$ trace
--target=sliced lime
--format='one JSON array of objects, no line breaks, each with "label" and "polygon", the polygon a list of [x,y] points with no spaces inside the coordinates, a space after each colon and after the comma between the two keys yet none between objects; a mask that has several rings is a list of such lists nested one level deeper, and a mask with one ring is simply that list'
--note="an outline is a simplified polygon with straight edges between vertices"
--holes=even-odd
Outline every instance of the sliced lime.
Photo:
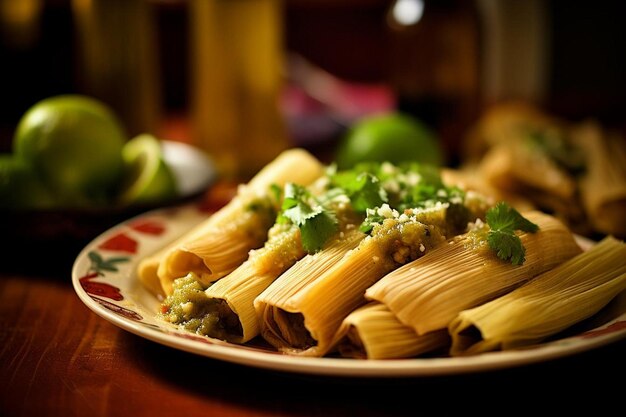
[{"label": "sliced lime", "polygon": [[125,144],[122,150],[125,167],[125,172],[119,196],[119,203],[125,205],[165,202],[176,197],[178,193],[176,180],[171,169],[163,158],[161,143],[157,138],[149,134],[142,134],[132,139]]}]

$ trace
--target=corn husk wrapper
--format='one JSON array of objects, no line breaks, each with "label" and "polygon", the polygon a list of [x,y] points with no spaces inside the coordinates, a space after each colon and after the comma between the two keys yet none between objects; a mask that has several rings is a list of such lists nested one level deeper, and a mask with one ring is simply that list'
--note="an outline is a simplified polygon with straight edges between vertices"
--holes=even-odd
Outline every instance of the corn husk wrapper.
[{"label": "corn husk wrapper", "polygon": [[178,241],[163,248],[152,255],[141,260],[138,265],[137,270],[137,274],[138,278],[144,287],[161,300],[165,298],[166,294],[157,272],[162,259],[170,250],[174,249]]},{"label": "corn husk wrapper", "polygon": [[175,279],[186,275],[190,272],[196,273],[205,286],[231,272],[246,260],[250,250],[261,247],[267,239],[267,233],[275,221],[276,209],[271,189],[274,184],[281,187],[287,182],[292,182],[306,186],[323,175],[324,167],[319,161],[305,150],[295,148],[285,151],[267,165],[245,185],[240,186],[237,194],[230,202],[193,230],[165,255],[159,264],[157,272],[165,294],[169,295],[172,291],[171,283]]},{"label": "corn husk wrapper", "polygon": [[[309,285],[329,270],[347,254],[356,247],[365,235],[355,228],[336,237],[326,244],[322,251],[307,255],[296,263],[266,288],[253,302],[259,321],[262,337],[274,346],[289,353],[294,353],[299,351],[298,347],[308,347],[312,342],[309,336],[301,331],[290,331],[294,328],[301,330],[305,326],[298,313],[301,300],[300,293],[305,293]],[[317,302],[321,305],[325,304],[324,298],[320,298]]]},{"label": "corn husk wrapper", "polygon": [[495,146],[490,149],[481,161],[479,167],[480,174],[486,182],[506,193],[528,195],[532,201],[559,212],[567,212],[569,204],[575,203],[576,183],[575,179],[567,172],[554,163],[545,153],[531,148],[523,136],[515,140],[511,139],[508,143]]},{"label": "corn husk wrapper", "polygon": [[586,162],[586,170],[580,181],[580,189],[581,197],[589,222],[597,231],[622,237],[626,237],[626,140],[621,136],[603,131],[597,124],[590,122],[582,125],[575,129],[574,134],[581,148],[585,150]]},{"label": "corn husk wrapper", "polygon": [[289,226],[286,230],[282,230],[268,240],[269,245],[253,251],[248,259],[232,272],[210,285],[205,292],[209,299],[220,299],[226,302],[227,308],[221,310],[221,314],[228,314],[240,322],[241,334],[226,334],[226,340],[235,343],[245,343],[258,335],[260,330],[256,313],[253,303],[255,298],[275,280],[281,274],[306,254],[300,242],[300,232],[297,226]]},{"label": "corn husk wrapper", "polygon": [[[307,271],[296,277],[290,271],[274,283],[254,302],[261,316],[262,334],[266,340],[277,348],[290,354],[308,356],[324,356],[331,350],[336,331],[348,314],[366,302],[364,295],[365,290],[386,274],[400,265],[423,255],[445,240],[453,231],[446,214],[448,206],[441,206],[434,209],[422,212],[414,221],[404,223],[393,219],[386,219],[379,228],[375,228],[371,235],[361,240],[356,248],[346,253],[333,265],[321,274]],[[296,280],[297,284],[283,285],[284,276]]]},{"label": "corn husk wrapper", "polygon": [[498,258],[483,239],[477,239],[475,233],[471,232],[453,239],[431,251],[428,255],[409,263],[390,273],[368,289],[365,294],[367,299],[384,303],[404,325],[411,326],[419,335],[447,327],[449,323],[461,311],[481,304],[511,291],[525,282],[582,252],[568,228],[555,217],[535,211],[523,213],[527,219],[539,226],[540,230],[535,233],[523,233],[519,235],[526,252],[526,261],[521,265],[514,265]]},{"label": "corn husk wrapper", "polygon": [[475,124],[469,128],[462,144],[463,161],[471,163],[479,161],[490,148],[500,145],[507,145],[511,140],[515,140],[520,134],[531,131],[540,132],[556,132],[566,130],[566,122],[548,114],[528,102],[511,100],[502,102],[489,107],[481,116]]},{"label": "corn husk wrapper", "polygon": [[344,357],[363,359],[389,359],[413,357],[448,347],[451,342],[447,330],[437,331],[418,336],[413,329],[400,323],[384,304],[371,302],[355,310],[346,317],[335,335],[334,348]]},{"label": "corn husk wrapper", "polygon": [[[137,276],[142,285],[160,300],[163,300],[167,295],[165,290],[158,275],[158,270],[159,266],[167,254],[195,236],[199,237],[203,232],[202,228],[195,225],[185,232],[163,247],[159,248],[156,252],[140,260],[137,269]],[[211,214],[207,213],[207,220],[210,219]],[[171,283],[167,286],[171,291]]]},{"label": "corn husk wrapper", "polygon": [[532,210],[536,208],[535,204],[530,200],[522,195],[499,188],[485,179],[484,175],[481,174],[477,164],[468,164],[458,168],[450,168],[448,167],[442,168],[441,173],[442,180],[445,184],[457,186],[466,192],[476,192],[484,196],[489,199],[491,206],[500,201],[504,201],[519,212]]},{"label": "corn husk wrapper", "polygon": [[539,342],[595,314],[626,288],[626,244],[609,236],[587,251],[538,276],[524,285],[507,294],[472,309],[461,311],[448,327],[452,338],[452,346],[450,351],[451,355],[465,355],[494,350],[518,348]]},{"label": "corn husk wrapper", "polygon": [[[237,320],[242,334],[226,334],[227,340],[236,343],[245,343],[259,334],[260,328],[254,304],[254,299],[282,274],[307,254],[302,244],[300,229],[295,225],[278,223],[269,231],[269,237],[263,247],[250,252],[250,256],[244,263],[229,274],[212,284],[205,292],[208,298],[223,300],[227,306],[215,313],[220,316],[220,320],[225,319],[224,315],[231,315],[230,321]],[[362,217],[349,209],[336,213],[339,224],[338,237],[346,233],[362,221]]]}]

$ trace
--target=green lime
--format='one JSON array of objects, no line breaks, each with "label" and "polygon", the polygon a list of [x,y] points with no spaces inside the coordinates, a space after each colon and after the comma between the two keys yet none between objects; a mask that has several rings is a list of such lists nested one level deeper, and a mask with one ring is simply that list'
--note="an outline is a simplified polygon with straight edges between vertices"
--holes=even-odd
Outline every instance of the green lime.
[{"label": "green lime", "polygon": [[55,206],[55,200],[53,195],[44,185],[28,164],[11,154],[2,154],[0,157],[0,208],[21,209],[36,209],[49,208]]},{"label": "green lime", "polygon": [[126,143],[122,151],[125,164],[125,172],[119,196],[119,203],[124,205],[135,204],[144,204],[167,201],[177,196],[177,184],[172,170],[164,160],[160,141],[152,135],[142,134],[132,139]]},{"label": "green lime", "polygon": [[113,190],[118,185],[123,172],[123,161],[121,151],[127,139],[121,123],[111,109],[103,103],[95,99],[80,95],[61,95],[45,99],[33,105],[22,117],[18,125],[13,144],[15,153],[29,163],[46,184],[56,193],[65,205],[73,205],[105,203],[111,200]]},{"label": "green lime", "polygon": [[443,153],[435,133],[419,120],[411,116],[395,112],[390,113],[368,116],[356,122],[340,141],[336,150],[335,158],[338,168],[347,169],[361,162],[382,162],[386,161],[396,164],[401,162],[410,161],[428,164],[439,165],[443,164]]}]

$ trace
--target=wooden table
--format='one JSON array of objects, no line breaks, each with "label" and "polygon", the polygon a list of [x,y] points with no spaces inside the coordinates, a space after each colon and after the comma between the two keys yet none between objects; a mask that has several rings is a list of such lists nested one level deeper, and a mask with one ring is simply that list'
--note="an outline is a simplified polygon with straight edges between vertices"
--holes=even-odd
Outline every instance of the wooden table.
[{"label": "wooden table", "polygon": [[163,346],[129,333],[102,319],[82,304],[72,287],[70,272],[74,256],[70,251],[65,257],[55,254],[46,259],[33,253],[28,263],[16,262],[3,255],[0,271],[0,416],[256,416],[362,416],[451,415],[478,409],[480,413],[504,415],[512,411],[537,411],[549,406],[562,412],[567,408],[580,411],[586,406],[596,415],[604,415],[601,410],[620,409],[626,386],[626,339],[598,349],[543,363],[497,371],[487,371],[473,374],[415,378],[362,379],[298,375],[246,367],[210,359]]}]

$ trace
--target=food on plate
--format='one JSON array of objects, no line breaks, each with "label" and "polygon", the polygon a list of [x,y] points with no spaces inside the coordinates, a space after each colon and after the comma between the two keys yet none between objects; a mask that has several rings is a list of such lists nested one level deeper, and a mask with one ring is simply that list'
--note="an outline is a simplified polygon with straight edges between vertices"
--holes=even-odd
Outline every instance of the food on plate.
[{"label": "food on plate", "polygon": [[444,355],[451,341],[447,329],[443,329],[419,335],[410,327],[402,324],[392,312],[383,304],[376,302],[371,302],[354,310],[343,320],[340,327],[336,333],[333,344],[340,355],[347,358],[366,359],[382,359],[409,358],[436,352]]},{"label": "food on plate", "polygon": [[368,215],[360,226],[363,237],[355,248],[346,252],[336,263],[322,274],[309,271],[316,266],[309,260],[303,274],[283,274],[263,293],[254,301],[261,320],[262,336],[278,349],[309,356],[324,356],[331,349],[335,333],[342,321],[350,312],[364,303],[363,293],[371,285],[388,273],[408,262],[424,256],[447,239],[465,231],[469,220],[483,217],[487,204],[484,198],[473,193],[468,195],[457,189],[446,187],[438,177],[419,176],[419,180],[412,181],[410,172],[419,173],[418,167],[408,168],[414,171],[404,171],[384,163],[380,169],[394,179],[389,183],[398,184],[400,192],[377,208],[368,208]]},{"label": "food on plate", "polygon": [[[450,198],[436,176],[424,181],[415,167],[410,173],[414,177],[408,178],[408,171],[402,171],[390,164],[361,165],[365,171],[340,171],[328,170],[324,176],[307,188],[291,183],[285,184],[282,209],[263,247],[250,252],[247,260],[233,271],[206,288],[207,301],[201,306],[197,306],[182,315],[170,301],[178,298],[178,294],[166,301],[165,319],[175,322],[184,322],[188,328],[198,321],[188,323],[199,310],[203,316],[214,315],[212,322],[230,323],[235,326],[210,326],[208,320],[201,330],[204,334],[236,341],[246,341],[260,333],[253,302],[276,278],[281,281],[274,286],[284,291],[286,279],[302,280],[307,276],[319,276],[320,265],[329,264],[327,257],[344,256],[334,247],[344,247],[345,251],[354,248],[358,240],[365,238],[367,234],[356,229],[366,220],[372,229],[371,218],[378,215],[367,216],[368,200],[382,202],[381,198],[388,198],[395,205],[413,198],[409,193],[435,186],[441,187],[428,192],[440,191],[439,201]],[[409,242],[409,230],[425,227],[416,218],[426,221],[437,221],[440,227],[432,226],[433,241],[444,230],[465,227],[468,214],[458,205],[464,198],[460,195],[456,195],[457,202],[446,216],[446,210],[451,204],[441,204],[436,211],[432,208],[417,215],[413,213],[404,216],[403,222],[395,221],[398,230],[404,227]],[[386,239],[387,245],[398,232],[382,239],[392,226],[388,226],[386,230],[376,234],[376,239],[368,246],[373,250]],[[307,254],[310,256],[303,260],[302,265],[310,265],[309,269],[315,269],[314,273],[297,267],[285,272]],[[380,271],[394,267],[394,262],[387,261],[381,256]],[[264,313],[272,322],[274,309]],[[384,175],[366,171],[385,169]],[[364,249],[360,253],[369,260],[370,253]],[[423,239],[418,242],[430,246],[429,242]],[[381,273],[373,270],[369,273],[374,276]],[[357,263],[359,258],[353,258],[352,262]],[[377,185],[378,178],[385,179]],[[269,339],[271,330],[266,329]],[[361,276],[362,284],[367,281]],[[392,210],[386,205],[390,215]]]},{"label": "food on plate", "polygon": [[[503,101],[492,105],[486,109],[476,122],[467,130],[465,139],[462,144],[463,159],[465,163],[478,163],[492,147],[505,144],[512,140],[516,140],[521,136],[547,136],[545,145],[555,150],[557,154],[562,154],[561,159],[568,158],[568,145],[563,142],[568,125],[565,121],[550,115],[531,103],[522,101]],[[570,163],[578,164],[580,155],[570,155],[569,158],[575,157]]]},{"label": "food on plate", "polygon": [[413,261],[390,273],[365,291],[365,298],[378,301],[386,305],[402,323],[412,327],[418,335],[447,327],[450,321],[461,311],[481,304],[510,291],[536,276],[579,254],[581,250],[570,231],[554,217],[535,211],[524,214],[526,218],[539,228],[533,232],[523,232],[518,236],[525,251],[519,255],[524,257],[523,262],[507,262],[491,249],[489,234],[495,230],[493,226],[479,222],[468,232],[437,247],[426,257]]},{"label": "food on plate", "polygon": [[505,201],[500,193],[481,192],[473,179],[463,182],[463,172],[420,163],[369,162],[341,170],[334,164],[325,165],[302,149],[291,149],[278,156],[248,183],[240,186],[236,196],[226,205],[183,236],[141,261],[136,272],[145,287],[162,298],[157,317],[183,330],[237,344],[248,344],[259,340],[288,355],[383,359],[423,356],[450,356],[453,340],[448,326],[459,314],[503,297],[584,252],[568,225],[556,216],[524,205],[522,200]]},{"label": "food on plate", "polygon": [[580,179],[580,197],[592,228],[602,233],[622,236],[626,236],[626,143],[622,137],[615,134],[607,133],[596,123],[590,122],[579,125],[573,134],[586,156],[587,162],[587,169]]},{"label": "food on plate", "polygon": [[457,169],[468,177],[472,177],[475,185],[498,191],[508,198],[525,201],[540,210],[560,218],[576,233],[587,236],[611,234],[621,237],[626,237],[626,171],[626,141],[623,136],[601,126],[595,121],[571,122],[554,117],[529,103],[519,102],[503,102],[488,108],[467,133],[463,143],[464,147],[463,164]]},{"label": "food on plate", "polygon": [[205,221],[165,255],[159,264],[157,272],[166,296],[172,293],[172,280],[194,272],[205,286],[231,272],[246,259],[250,250],[258,248],[266,241],[267,233],[275,221],[279,202],[274,187],[280,187],[288,181],[306,185],[320,177],[323,172],[323,165],[307,151],[300,149],[290,149],[280,154],[260,171],[246,185],[241,185],[235,197],[226,205]]},{"label": "food on plate", "polygon": [[572,258],[539,276],[507,294],[474,308],[462,311],[449,323],[449,332],[453,338],[450,351],[451,355],[464,355],[500,349],[520,348],[539,342],[595,314],[626,289],[626,244],[610,236],[605,238],[587,251]]},{"label": "food on plate", "polygon": [[[301,230],[296,219],[290,219],[288,213],[293,210],[320,211],[317,218],[322,219],[320,225],[314,227],[319,231],[323,224],[331,225],[334,221],[330,214],[336,219],[336,227],[328,227],[328,235],[341,235],[350,232],[358,216],[345,202],[341,194],[332,196],[319,189],[324,187],[325,181],[314,183],[310,195],[306,190],[291,183],[286,184],[283,200],[283,209],[274,225],[268,233],[268,238],[263,247],[250,252],[248,259],[231,273],[209,286],[205,292],[208,303],[219,303],[226,304],[215,313],[220,321],[235,323],[235,329],[218,329],[218,333],[223,332],[222,338],[240,343],[248,341],[259,334],[260,330],[253,301],[273,282],[306,255],[328,247],[328,237],[319,246],[310,244],[306,230]],[[306,216],[306,221],[313,222],[315,218]],[[207,335],[214,335],[214,331],[208,328]]]}]

